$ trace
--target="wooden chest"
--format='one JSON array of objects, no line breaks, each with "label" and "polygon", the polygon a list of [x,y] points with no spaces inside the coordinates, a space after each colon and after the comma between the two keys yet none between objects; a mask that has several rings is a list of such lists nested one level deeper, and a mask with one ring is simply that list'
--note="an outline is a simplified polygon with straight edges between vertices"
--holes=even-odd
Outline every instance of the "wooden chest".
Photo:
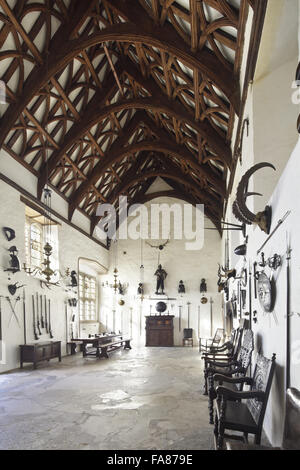
[{"label": "wooden chest", "polygon": [[47,342],[33,343],[24,345],[20,345],[20,367],[22,368],[25,362],[33,363],[34,368],[36,368],[38,362],[49,360],[57,357],[61,361],[61,341],[49,341]]},{"label": "wooden chest", "polygon": [[158,315],[156,316],[146,316],[146,346],[165,346],[169,347],[174,346],[174,342],[173,321],[174,315]]}]

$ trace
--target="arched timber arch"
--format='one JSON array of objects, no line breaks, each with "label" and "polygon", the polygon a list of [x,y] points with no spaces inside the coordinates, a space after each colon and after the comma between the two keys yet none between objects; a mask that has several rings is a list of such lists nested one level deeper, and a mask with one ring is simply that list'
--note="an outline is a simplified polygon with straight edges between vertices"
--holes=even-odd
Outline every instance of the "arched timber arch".
[{"label": "arched timber arch", "polygon": [[[188,184],[184,176],[180,174],[176,174],[172,171],[151,171],[146,173],[138,175],[132,180],[128,182],[124,183],[117,194],[114,194],[112,199],[109,201],[111,205],[117,200],[118,196],[123,194],[132,184],[155,177],[170,178],[168,179],[174,180],[182,184]],[[193,189],[199,199],[199,204],[204,204],[205,196],[201,191],[196,183],[188,182],[189,186]],[[208,206],[212,214],[214,211],[214,218],[221,217],[221,208]],[[92,218],[91,227],[91,232],[92,234],[96,226],[100,219],[101,218],[96,216]]]},{"label": "arched timber arch", "polygon": [[195,69],[202,73],[211,80],[220,88],[231,103],[236,113],[238,114],[240,103],[240,96],[238,83],[233,77],[233,72],[225,67],[208,49],[204,48],[199,52],[193,54],[190,50],[182,41],[175,41],[162,34],[161,28],[152,27],[149,31],[140,28],[139,26],[132,23],[118,23],[107,28],[101,32],[92,34],[88,36],[66,40],[65,35],[60,42],[58,36],[56,37],[52,47],[49,52],[48,61],[44,60],[44,63],[35,67],[26,81],[22,94],[14,105],[10,107],[1,120],[0,146],[2,146],[5,138],[9,131],[15,123],[18,117],[41,88],[73,59],[84,50],[97,44],[109,41],[114,41],[132,43],[143,43],[158,48],[175,56],[193,70]]},{"label": "arched timber arch", "polygon": [[111,165],[123,159],[127,156],[142,151],[155,151],[163,153],[167,155],[171,155],[181,160],[186,161],[199,173],[201,174],[215,185],[219,187],[220,193],[225,197],[225,188],[222,180],[219,181],[217,177],[211,178],[196,161],[194,157],[188,152],[181,152],[176,145],[172,145],[163,141],[146,141],[120,148],[114,153],[109,154],[108,157],[103,159],[96,165],[90,178],[83,183],[71,199],[69,205],[69,216],[71,218],[76,208],[84,196],[88,191],[99,179],[107,170]]},{"label": "arched timber arch", "polygon": [[[223,140],[216,132],[211,130],[205,123],[195,123],[194,119],[188,113],[184,116],[173,109],[171,105],[164,104],[153,98],[142,98],[123,101],[101,108],[97,108],[82,120],[76,123],[70,130],[60,148],[51,155],[48,162],[48,172],[51,173],[66,151],[71,147],[74,142],[80,138],[90,129],[96,124],[107,116],[112,113],[116,113],[124,109],[147,109],[165,113],[174,117],[179,120],[183,120],[196,130],[224,160],[224,164],[230,169],[232,163],[230,147],[223,144]],[[47,179],[46,164],[41,169],[38,185],[38,190],[39,198]]]}]

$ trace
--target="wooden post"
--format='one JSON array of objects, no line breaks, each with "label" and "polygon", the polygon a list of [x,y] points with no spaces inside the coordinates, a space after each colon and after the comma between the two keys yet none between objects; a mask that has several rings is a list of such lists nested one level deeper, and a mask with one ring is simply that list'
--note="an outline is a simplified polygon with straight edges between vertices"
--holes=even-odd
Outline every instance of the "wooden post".
[{"label": "wooden post", "polygon": [[212,307],[213,303],[212,297],[210,297],[210,335],[212,338],[213,334],[213,311]]}]

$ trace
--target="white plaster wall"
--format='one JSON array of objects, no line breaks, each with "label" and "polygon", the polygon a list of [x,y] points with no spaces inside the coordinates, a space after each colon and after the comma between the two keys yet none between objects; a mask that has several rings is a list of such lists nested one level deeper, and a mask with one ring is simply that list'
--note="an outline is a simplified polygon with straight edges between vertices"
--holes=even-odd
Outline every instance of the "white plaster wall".
[{"label": "white plaster wall", "polygon": [[[1,250],[0,259],[0,295],[8,296],[7,284],[18,282],[22,284],[26,284],[27,342],[33,342],[32,313],[32,299],[31,295],[36,293],[45,294],[51,299],[51,321],[54,339],[62,341],[62,353],[65,354],[66,348],[66,335],[65,302],[70,294],[64,288],[54,287],[50,290],[41,288],[38,279],[27,275],[23,271],[10,277],[12,282],[8,282],[8,274],[2,270],[8,266],[9,257],[7,249],[13,245],[17,246],[21,263],[25,262],[25,206],[20,200],[20,194],[0,179],[0,226],[10,226],[16,231],[16,239],[8,243],[1,230],[0,237],[0,246]],[[108,262],[108,252],[103,248],[68,225],[59,220],[59,246],[60,268],[62,274],[67,267],[77,270],[77,260],[81,255],[95,260],[106,266]],[[0,365],[0,373],[9,370],[19,367],[19,345],[24,344],[23,327],[23,307],[22,302],[17,303],[16,311],[22,328],[19,328],[14,318],[12,319],[9,328],[8,324],[11,316],[10,308],[6,299],[2,299],[2,332],[5,345],[6,363]],[[19,172],[22,176],[21,185],[30,189],[30,184],[27,184],[27,171],[19,167]],[[68,308],[68,323],[70,322],[71,316],[77,309]],[[42,335],[38,341],[49,340],[49,335]],[[23,289],[19,289],[14,297],[22,294]]]},{"label": "white plaster wall", "polygon": [[[272,207],[273,213],[271,232],[281,217],[285,214],[287,210],[291,210],[291,214],[265,247],[264,251],[266,259],[276,253],[282,256],[282,267],[273,275],[276,282],[276,303],[273,313],[265,314],[258,301],[252,295],[252,309],[258,312],[258,323],[253,325],[253,330],[255,334],[255,351],[261,350],[266,356],[270,357],[276,352],[276,371],[265,419],[264,426],[272,445],[281,445],[284,419],[286,359],[286,325],[287,321],[286,314],[286,261],[285,257],[286,247],[286,236],[290,237],[292,250],[291,271],[291,312],[295,312],[291,318],[291,349],[292,353],[291,372],[291,385],[300,389],[300,331],[299,326],[300,318],[298,314],[300,301],[298,284],[299,280],[299,270],[300,254],[299,243],[300,229],[299,186],[300,168],[299,164],[300,150],[300,141],[297,145],[288,163],[269,202]],[[246,266],[261,258],[257,254],[258,249],[266,239],[266,235],[257,228],[247,230],[249,237]],[[267,274],[271,275],[270,269],[266,269]]]},{"label": "white plaster wall", "polygon": [[[299,30],[299,18],[298,1],[294,0],[269,1],[254,83],[250,85],[244,116],[250,119],[249,136],[244,135],[242,164],[238,163],[232,192],[228,204],[226,217],[228,221],[237,222],[232,213],[232,203],[235,198],[237,186],[243,174],[254,164],[263,161],[272,162],[277,169],[276,173],[269,169],[263,169],[250,180],[249,191],[255,190],[262,193],[263,197],[248,198],[247,205],[254,212],[263,209],[266,204],[271,204],[273,213],[271,232],[287,210],[292,210],[291,215],[266,246],[264,251],[266,258],[276,253],[283,256],[283,265],[275,274],[277,289],[277,297],[274,312],[266,315],[253,295],[254,288],[252,284],[252,311],[258,310],[258,323],[253,325],[255,336],[255,353],[260,349],[268,358],[277,353],[276,371],[264,424],[267,435],[273,445],[281,445],[285,412],[286,318],[286,232],[291,238],[292,251],[291,270],[291,309],[294,314],[291,319],[292,325],[291,349],[293,354],[291,368],[291,385],[300,388],[299,374],[300,354],[299,305],[299,251],[298,246],[300,225],[299,220],[299,179],[300,173],[299,156],[300,148],[296,126],[297,117],[300,111],[299,107],[292,103],[292,86],[298,61],[297,31]],[[246,259],[233,255],[234,248],[244,242],[241,232],[230,232],[230,265],[240,271],[243,266],[249,267],[256,261],[261,260],[256,251],[268,237],[257,228],[247,226],[247,233],[249,239]],[[237,282],[230,282],[230,296],[234,288],[237,292]],[[247,289],[247,303],[243,315],[249,310],[248,286]],[[222,257],[224,260],[224,238],[222,244]]]},{"label": "white plaster wall", "polygon": [[[277,171],[267,170],[258,173],[254,181],[254,190],[263,193],[263,198],[255,198],[255,211],[260,210],[270,197],[285,167],[286,163],[296,144],[297,140],[296,124],[299,111],[299,107],[292,102],[292,95],[295,91],[292,87],[298,62],[298,54],[291,60],[283,64],[260,79],[255,81],[253,88],[253,117],[254,151],[255,163],[263,161],[271,161],[274,165]],[[297,36],[295,36],[294,43],[297,44]]]},{"label": "white plaster wall", "polygon": [[[119,240],[118,245],[118,261],[117,265],[121,282],[128,282],[129,286],[124,297],[125,304],[122,308],[118,303],[119,296],[113,296],[111,288],[101,288],[102,305],[100,315],[103,329],[113,329],[113,319],[109,314],[112,307],[116,309],[115,330],[120,330],[131,335],[131,324],[130,319],[132,311],[132,334],[135,344],[145,345],[145,316],[150,314],[150,305],[152,305],[152,314],[154,314],[157,300],[149,300],[149,297],[156,299],[155,292],[156,280],[154,276],[158,263],[158,251],[160,255],[160,262],[168,274],[165,284],[165,293],[174,300],[167,301],[169,313],[175,315],[174,324],[174,339],[175,345],[182,345],[183,329],[187,327],[188,309],[187,302],[190,302],[190,326],[194,331],[194,344],[198,344],[197,338],[199,334],[204,337],[210,337],[210,304],[201,305],[200,300],[200,282],[203,277],[207,280],[208,291],[206,296],[213,299],[213,331],[218,327],[223,327],[223,322],[221,308],[221,295],[217,293],[217,264],[220,260],[221,248],[220,237],[218,231],[206,231],[204,245],[200,251],[185,251],[185,240],[172,240],[173,231],[171,227],[171,240],[162,251],[152,248],[144,242],[143,247],[145,274],[144,273],[145,298],[143,302],[136,296],[139,279],[139,269],[141,262],[141,254],[140,241],[128,240]],[[107,276],[103,276],[103,281],[113,282],[114,257],[111,249],[110,271]],[[179,203],[182,207],[182,202],[172,198],[156,198],[152,203]],[[180,279],[185,283],[186,293],[181,298],[178,293],[178,286]],[[179,331],[179,305],[182,305],[182,314],[181,331]],[[153,245],[157,245],[163,240],[148,240]],[[200,305],[200,327],[198,331],[198,309]],[[205,222],[206,227],[214,227],[207,218]],[[145,206],[149,207],[150,202]]]}]

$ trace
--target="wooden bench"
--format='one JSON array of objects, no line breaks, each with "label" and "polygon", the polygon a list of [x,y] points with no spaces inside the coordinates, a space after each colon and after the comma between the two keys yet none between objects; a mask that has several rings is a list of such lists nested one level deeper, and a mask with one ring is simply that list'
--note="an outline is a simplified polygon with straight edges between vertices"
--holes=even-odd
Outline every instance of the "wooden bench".
[{"label": "wooden bench", "polygon": [[132,349],[130,344],[131,338],[119,338],[119,339],[111,341],[106,343],[100,344],[100,343],[93,347],[89,348],[86,349],[85,356],[86,357],[90,356],[100,358],[102,357],[109,358],[108,352],[109,353],[121,348],[123,345],[123,349]]},{"label": "wooden bench", "polygon": [[83,342],[79,340],[72,340],[68,342],[67,341],[67,345],[68,349],[70,346],[70,353],[71,355],[75,355],[76,353],[76,348],[78,345],[81,346],[83,345]]}]

